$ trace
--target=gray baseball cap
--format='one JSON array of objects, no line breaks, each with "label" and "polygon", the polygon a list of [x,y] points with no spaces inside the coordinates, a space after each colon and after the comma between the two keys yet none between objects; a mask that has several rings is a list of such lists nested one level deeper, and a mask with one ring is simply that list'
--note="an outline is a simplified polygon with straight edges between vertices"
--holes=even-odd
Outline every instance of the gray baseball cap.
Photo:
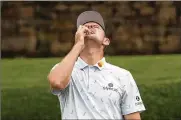
[{"label": "gray baseball cap", "polygon": [[103,29],[105,32],[105,27],[103,17],[100,15],[101,14],[96,11],[86,11],[84,12],[83,12],[78,16],[77,21],[77,27],[78,29],[79,25],[83,25],[88,22],[95,22],[99,24]]}]

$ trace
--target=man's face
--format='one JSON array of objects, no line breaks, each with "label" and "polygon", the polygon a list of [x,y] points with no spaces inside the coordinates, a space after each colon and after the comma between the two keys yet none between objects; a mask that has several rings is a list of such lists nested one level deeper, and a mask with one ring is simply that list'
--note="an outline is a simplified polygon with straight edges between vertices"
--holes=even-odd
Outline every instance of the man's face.
[{"label": "man's face", "polygon": [[98,24],[94,22],[89,22],[83,25],[85,26],[91,31],[88,33],[86,33],[85,39],[94,40],[99,43],[102,44],[103,44],[103,42],[105,38],[105,33],[101,26]]}]

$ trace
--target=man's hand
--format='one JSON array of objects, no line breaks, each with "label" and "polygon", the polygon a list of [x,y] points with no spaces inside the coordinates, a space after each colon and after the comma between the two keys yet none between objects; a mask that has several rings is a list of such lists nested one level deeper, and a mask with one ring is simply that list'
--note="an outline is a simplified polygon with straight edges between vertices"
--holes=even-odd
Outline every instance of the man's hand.
[{"label": "man's hand", "polygon": [[86,27],[82,25],[81,24],[77,30],[77,31],[75,35],[75,45],[80,45],[81,49],[82,50],[83,50],[85,46],[84,42],[85,38],[84,40],[86,34],[91,31]]}]

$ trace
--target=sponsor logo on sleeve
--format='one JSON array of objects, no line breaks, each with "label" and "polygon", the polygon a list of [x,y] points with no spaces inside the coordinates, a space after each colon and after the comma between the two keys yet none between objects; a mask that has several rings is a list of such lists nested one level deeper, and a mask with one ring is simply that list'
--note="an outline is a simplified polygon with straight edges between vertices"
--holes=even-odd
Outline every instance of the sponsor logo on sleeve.
[{"label": "sponsor logo on sleeve", "polygon": [[141,100],[140,102],[140,97],[138,96],[136,96],[136,103],[135,104],[136,106],[141,105],[143,104]]},{"label": "sponsor logo on sleeve", "polygon": [[136,96],[136,100],[139,101],[140,101],[140,97],[138,96]]}]

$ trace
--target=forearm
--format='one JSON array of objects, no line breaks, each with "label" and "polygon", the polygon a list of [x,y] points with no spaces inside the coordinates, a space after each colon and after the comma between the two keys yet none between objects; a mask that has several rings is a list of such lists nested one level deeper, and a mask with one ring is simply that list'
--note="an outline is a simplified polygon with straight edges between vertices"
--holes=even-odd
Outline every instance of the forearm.
[{"label": "forearm", "polygon": [[49,81],[51,86],[54,88],[64,89],[67,85],[69,82],[73,68],[76,61],[80,53],[82,48],[81,47],[81,46],[77,44],[75,45],[74,45],[70,52],[66,55],[60,63],[49,73],[48,78]]},{"label": "forearm", "polygon": [[132,113],[124,116],[125,120],[141,120],[140,113],[138,112],[134,112],[136,113]]}]

